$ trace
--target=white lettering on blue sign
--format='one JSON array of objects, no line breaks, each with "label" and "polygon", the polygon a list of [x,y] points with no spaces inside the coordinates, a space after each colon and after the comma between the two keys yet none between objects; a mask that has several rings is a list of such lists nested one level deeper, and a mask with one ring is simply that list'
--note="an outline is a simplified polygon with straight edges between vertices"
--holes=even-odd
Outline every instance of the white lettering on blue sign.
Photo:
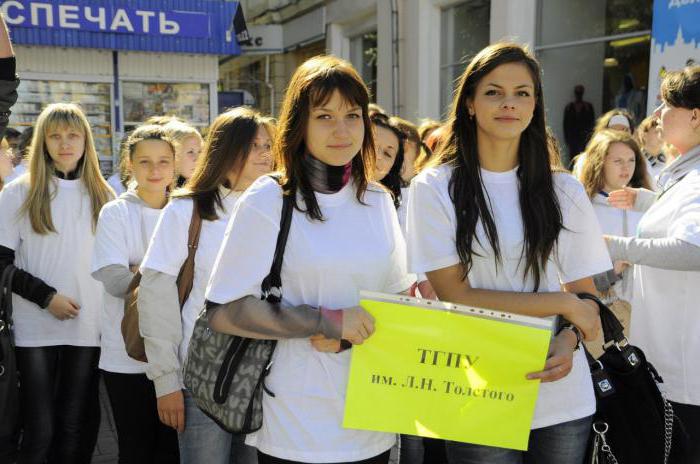
[{"label": "white lettering on blue sign", "polygon": [[137,10],[135,13],[136,15],[141,17],[142,21],[142,29],[144,33],[149,33],[150,31],[150,18],[154,17],[155,16],[155,12],[149,11]]},{"label": "white lettering on blue sign", "polygon": [[[79,14],[80,8],[76,5],[59,5],[58,9],[59,11],[58,18],[59,16],[59,26],[62,28],[66,28],[79,29],[81,25],[77,21],[79,18]],[[77,22],[70,22],[75,21]]]},{"label": "white lettering on blue sign", "polygon": [[160,12],[159,15],[159,26],[160,24],[159,33],[164,34],[174,35],[180,33],[180,27],[178,23],[174,21],[168,20],[166,17],[166,13]]},{"label": "white lettering on blue sign", "polygon": [[10,26],[67,29],[91,32],[108,32],[130,34],[161,35],[179,35],[183,37],[210,38],[210,14],[200,12],[143,10],[131,8],[127,0],[113,0],[110,4],[99,7],[75,4],[80,2],[76,0],[61,0],[50,3],[30,0],[5,0],[0,6],[0,10]]},{"label": "white lettering on blue sign", "polygon": [[121,9],[117,9],[112,20],[110,28],[111,31],[118,31],[121,27],[125,28],[128,32],[134,32],[134,29],[125,10]]},{"label": "white lettering on blue sign", "polygon": [[97,23],[100,30],[106,30],[107,26],[106,21],[106,13],[104,7],[97,8],[98,14],[96,15],[93,14],[93,8],[88,6],[89,7],[85,7],[84,13],[85,19],[88,22]]},{"label": "white lettering on blue sign", "polygon": [[44,11],[45,24],[49,27],[54,27],[53,12],[52,5],[48,3],[30,3],[31,19],[31,24],[35,26],[41,24],[39,19],[40,17],[39,11],[42,10]]}]

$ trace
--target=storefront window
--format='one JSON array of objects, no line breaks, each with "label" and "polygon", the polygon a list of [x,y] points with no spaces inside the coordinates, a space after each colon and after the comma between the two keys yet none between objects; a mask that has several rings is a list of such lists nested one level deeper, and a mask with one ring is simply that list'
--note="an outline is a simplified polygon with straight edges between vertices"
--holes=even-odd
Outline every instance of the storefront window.
[{"label": "storefront window", "polygon": [[538,45],[548,45],[613,35],[626,34],[650,30],[652,21],[652,0],[539,0],[539,30]]},{"label": "storefront window", "polygon": [[97,152],[100,159],[100,167],[104,173],[110,173],[113,165],[112,154],[111,88],[111,84],[103,83],[28,80],[22,79],[18,91],[18,99],[12,110],[9,126],[21,131],[35,124],[37,117],[44,107],[49,103],[68,102],[78,103],[86,114],[88,120],[91,124]]},{"label": "storefront window", "polygon": [[571,153],[564,136],[563,122],[566,105],[574,100],[574,86],[584,85],[583,100],[592,103],[596,118],[611,109],[618,107],[628,109],[638,124],[646,115],[646,102],[649,67],[652,0],[542,0],[540,6],[539,36],[540,42],[536,48],[543,71],[543,84],[548,123],[554,130],[564,150],[563,159],[565,163],[578,153]]},{"label": "storefront window", "polygon": [[456,81],[464,70],[470,58],[489,43],[490,31],[490,0],[471,0],[441,11],[441,67],[440,71],[441,107],[445,115],[448,111],[452,99]]},{"label": "storefront window", "polygon": [[194,83],[166,83],[122,82],[124,130],[128,132],[140,124],[149,117],[157,115],[171,115],[179,117],[198,127],[204,127],[210,124],[210,97],[208,84]]},{"label": "storefront window", "polygon": [[350,60],[355,67],[360,73],[370,92],[371,101],[376,101],[377,58],[377,36],[376,32],[369,32],[350,39]]}]

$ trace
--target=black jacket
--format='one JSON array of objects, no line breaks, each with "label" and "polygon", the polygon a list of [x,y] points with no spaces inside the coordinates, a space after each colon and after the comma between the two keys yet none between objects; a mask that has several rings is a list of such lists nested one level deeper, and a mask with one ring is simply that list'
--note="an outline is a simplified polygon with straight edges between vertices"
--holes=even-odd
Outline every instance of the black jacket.
[{"label": "black jacket", "polygon": [[17,100],[17,88],[19,84],[19,80],[16,75],[16,61],[14,56],[7,58],[0,58],[0,140],[4,135],[5,130],[8,124],[10,113],[10,109]]}]

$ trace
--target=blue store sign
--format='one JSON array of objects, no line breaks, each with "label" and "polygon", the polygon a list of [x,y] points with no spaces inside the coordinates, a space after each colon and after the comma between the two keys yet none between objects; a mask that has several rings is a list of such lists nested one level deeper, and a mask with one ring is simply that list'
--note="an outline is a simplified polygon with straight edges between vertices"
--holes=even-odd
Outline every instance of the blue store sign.
[{"label": "blue store sign", "polygon": [[70,47],[104,48],[116,50],[135,50],[161,52],[200,53],[227,55],[240,55],[239,41],[244,42],[248,36],[239,3],[220,0],[60,0],[47,1],[26,0],[4,0],[0,8],[13,32],[13,41],[18,44]]}]

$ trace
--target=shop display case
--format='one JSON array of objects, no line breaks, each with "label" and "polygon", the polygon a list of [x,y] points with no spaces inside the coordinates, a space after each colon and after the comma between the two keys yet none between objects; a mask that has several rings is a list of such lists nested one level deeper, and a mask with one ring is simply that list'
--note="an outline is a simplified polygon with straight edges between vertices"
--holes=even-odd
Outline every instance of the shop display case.
[{"label": "shop display case", "polygon": [[208,84],[196,83],[162,83],[125,81],[121,83],[123,108],[124,129],[128,132],[149,117],[156,115],[171,115],[179,117],[196,127],[203,128],[210,124],[210,90]]},{"label": "shop display case", "polygon": [[100,159],[100,166],[104,174],[108,175],[113,169],[112,133],[111,84],[107,83],[73,82],[59,81],[21,80],[18,90],[18,102],[13,106],[9,126],[21,131],[30,126],[34,125],[38,116],[44,107],[50,103],[70,102],[79,104],[86,114],[88,120],[91,124],[97,152]]}]

